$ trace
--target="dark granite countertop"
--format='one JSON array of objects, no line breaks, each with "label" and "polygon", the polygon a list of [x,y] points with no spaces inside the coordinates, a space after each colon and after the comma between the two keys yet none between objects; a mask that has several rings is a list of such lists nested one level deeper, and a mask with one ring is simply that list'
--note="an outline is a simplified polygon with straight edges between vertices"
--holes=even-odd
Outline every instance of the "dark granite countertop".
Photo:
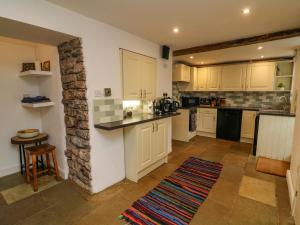
[{"label": "dark granite countertop", "polygon": [[294,117],[295,117],[295,114],[293,113],[291,113],[287,111],[281,111],[265,110],[260,110],[258,114],[259,115],[263,115],[278,116]]},{"label": "dark granite countertop", "polygon": [[179,115],[181,114],[177,112],[175,113],[170,113],[162,115],[142,114],[135,115],[130,118],[127,118],[121,121],[119,121],[104,123],[95,124],[94,127],[99,129],[108,130],[113,130],[122,128],[139,124],[157,120],[175,116]]}]

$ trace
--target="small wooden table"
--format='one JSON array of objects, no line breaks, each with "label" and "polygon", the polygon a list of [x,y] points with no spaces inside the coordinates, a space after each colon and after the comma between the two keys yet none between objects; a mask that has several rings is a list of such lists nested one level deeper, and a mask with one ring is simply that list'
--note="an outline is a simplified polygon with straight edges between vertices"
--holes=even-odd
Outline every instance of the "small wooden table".
[{"label": "small wooden table", "polygon": [[[11,143],[19,145],[20,163],[21,174],[23,175],[24,174],[26,169],[26,165],[25,150],[25,145],[31,144],[35,144],[36,146],[42,144],[42,142],[47,140],[48,138],[48,134],[42,133],[41,132],[38,136],[31,138],[21,138],[17,136],[12,137],[11,139]],[[43,167],[43,160],[41,157],[41,161],[40,161]]]}]

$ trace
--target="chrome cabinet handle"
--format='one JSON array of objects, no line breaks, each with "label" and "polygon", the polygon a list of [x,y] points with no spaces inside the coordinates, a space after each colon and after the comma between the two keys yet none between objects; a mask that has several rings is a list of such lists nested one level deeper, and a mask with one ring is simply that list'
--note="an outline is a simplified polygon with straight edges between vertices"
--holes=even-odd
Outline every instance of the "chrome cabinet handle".
[{"label": "chrome cabinet handle", "polygon": [[153,122],[152,124],[152,132],[154,132],[155,128],[155,124]]},{"label": "chrome cabinet handle", "polygon": [[142,89],[140,89],[140,97],[142,100],[143,95],[142,97]]},{"label": "chrome cabinet handle", "polygon": [[144,97],[146,100],[146,94],[147,96],[146,91],[146,90],[144,90]]},{"label": "chrome cabinet handle", "polygon": [[156,123],[156,133],[158,130],[158,123]]}]

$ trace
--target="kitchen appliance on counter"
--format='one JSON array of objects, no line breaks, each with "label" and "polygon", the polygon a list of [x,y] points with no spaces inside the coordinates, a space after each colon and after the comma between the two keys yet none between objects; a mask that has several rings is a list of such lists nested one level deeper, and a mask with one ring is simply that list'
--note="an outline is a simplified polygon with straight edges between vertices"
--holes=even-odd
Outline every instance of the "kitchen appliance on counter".
[{"label": "kitchen appliance on counter", "polygon": [[235,141],[239,141],[240,140],[241,130],[242,114],[242,110],[240,109],[218,109],[217,114],[217,132],[216,137],[218,138]]},{"label": "kitchen appliance on counter", "polygon": [[199,105],[200,103],[200,98],[198,97],[182,97],[181,99],[182,103],[182,107],[194,107]]},{"label": "kitchen appliance on counter", "polygon": [[163,98],[156,100],[153,103],[153,108],[154,114],[159,115],[165,114],[168,113],[176,112],[179,107],[179,102],[174,100],[169,97],[168,97],[166,93],[165,92]]}]

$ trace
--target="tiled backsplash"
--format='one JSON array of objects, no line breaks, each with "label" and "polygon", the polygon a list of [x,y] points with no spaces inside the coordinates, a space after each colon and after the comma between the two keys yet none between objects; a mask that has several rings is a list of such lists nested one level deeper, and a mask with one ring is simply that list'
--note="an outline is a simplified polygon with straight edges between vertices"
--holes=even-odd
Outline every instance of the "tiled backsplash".
[{"label": "tiled backsplash", "polygon": [[286,96],[287,100],[290,101],[290,92],[180,92],[180,84],[173,82],[173,98],[180,102],[181,96],[196,96],[202,98],[213,97],[211,96],[226,98],[226,105],[233,106],[256,107],[277,107],[283,104],[279,99],[282,96]]},{"label": "tiled backsplash", "polygon": [[94,124],[101,123],[111,122],[123,120],[123,104],[121,99],[98,99],[94,100]]}]

